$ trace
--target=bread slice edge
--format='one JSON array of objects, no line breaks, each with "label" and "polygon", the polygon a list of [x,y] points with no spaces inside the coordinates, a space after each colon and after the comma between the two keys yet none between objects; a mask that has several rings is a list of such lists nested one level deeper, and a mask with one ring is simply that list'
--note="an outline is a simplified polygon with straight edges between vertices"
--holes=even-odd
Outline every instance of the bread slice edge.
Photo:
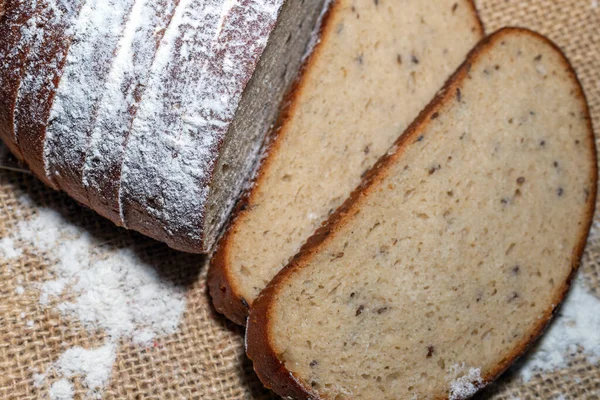
[{"label": "bread slice edge", "polygon": [[[340,6],[340,2],[334,0],[324,16],[318,34],[319,40],[312,52],[301,68],[297,79],[286,96],[281,113],[270,135],[269,145],[264,150],[266,156],[261,162],[251,187],[245,192],[236,205],[230,217],[230,223],[215,247],[215,252],[211,260],[208,273],[208,285],[213,305],[217,311],[238,325],[245,325],[253,299],[245,299],[232,276],[229,255],[231,251],[231,239],[238,227],[243,217],[252,206],[258,188],[261,184],[271,163],[271,154],[275,154],[283,141],[285,133],[282,129],[297,105],[295,100],[304,89],[305,85],[304,75],[310,70],[312,64],[319,58],[322,47],[320,44],[325,36],[334,34],[334,27],[330,26],[331,17]],[[481,36],[485,35],[485,28],[473,0],[468,0],[466,4],[470,6],[473,18],[478,25]]]},{"label": "bread slice edge", "polygon": [[230,245],[230,238],[237,227],[241,216],[247,212],[248,207],[252,204],[256,186],[259,185],[269,161],[269,154],[276,152],[281,142],[279,132],[296,106],[295,98],[304,90],[304,76],[318,57],[322,47],[318,44],[322,41],[322,36],[330,32],[330,17],[339,5],[339,1],[333,1],[323,15],[322,23],[316,34],[320,39],[302,65],[296,79],[285,96],[281,111],[273,128],[266,139],[267,144],[263,152],[266,156],[258,167],[251,187],[240,197],[231,214],[229,225],[217,243],[214,254],[210,263],[207,280],[209,290],[214,308],[233,322],[239,325],[245,325],[249,313],[250,303],[242,295],[231,275],[229,254],[231,250]]},{"label": "bread slice edge", "polygon": [[[359,205],[362,194],[379,181],[380,176],[379,171],[393,163],[425,128],[432,117],[447,101],[451,101],[457,88],[468,75],[471,65],[479,59],[487,50],[507,35],[523,34],[532,36],[552,47],[561,57],[565,68],[578,89],[578,95],[587,121],[588,133],[593,147],[595,147],[594,135],[587,101],[583,89],[574,69],[561,49],[549,39],[539,33],[523,28],[508,27],[499,30],[485,38],[470,52],[465,61],[449,79],[436,96],[399,138],[390,151],[380,159],[366,175],[360,185],[343,204],[333,213],[325,224],[309,239],[293,259],[269,284],[261,293],[250,309],[245,341],[247,355],[252,360],[255,371],[264,385],[281,395],[296,398],[320,399],[319,394],[306,386],[286,368],[284,363],[279,357],[272,343],[270,321],[271,309],[279,289],[297,270],[302,268],[336,230],[350,214],[351,210]],[[592,148],[590,152],[592,165],[591,188],[591,196],[586,214],[587,223],[581,228],[581,234],[573,255],[573,262],[569,277],[561,288],[557,289],[557,295],[552,304],[531,330],[496,367],[482,378],[484,384],[490,383],[509,367],[515,360],[525,353],[531,344],[542,334],[552,317],[557,311],[569,289],[573,277],[579,266],[595,210],[598,174],[596,149]]]}]

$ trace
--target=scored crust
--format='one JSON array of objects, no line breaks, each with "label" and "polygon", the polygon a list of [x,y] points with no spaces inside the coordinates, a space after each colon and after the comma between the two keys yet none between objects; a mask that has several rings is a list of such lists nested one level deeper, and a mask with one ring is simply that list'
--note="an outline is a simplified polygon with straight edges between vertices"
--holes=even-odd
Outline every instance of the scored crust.
[{"label": "scored crust", "polygon": [[44,151],[46,135],[46,128],[52,107],[62,75],[63,68],[67,60],[67,55],[73,39],[73,33],[71,29],[75,23],[81,9],[82,2],[78,2],[71,8],[54,7],[47,3],[40,13],[40,20],[32,33],[39,41],[36,53],[31,52],[22,80],[18,95],[16,119],[17,130],[16,137],[25,160],[32,172],[47,185],[53,188],[58,189],[53,177],[47,175]]},{"label": "scored crust", "polygon": [[[573,68],[560,48],[542,35],[523,28],[503,28],[480,42],[472,51],[462,65],[447,82],[439,93],[398,140],[390,152],[379,160],[377,164],[366,174],[363,181],[350,197],[306,243],[294,258],[271,282],[261,293],[251,309],[246,336],[246,345],[249,358],[253,361],[255,371],[263,383],[277,393],[295,398],[320,399],[319,394],[303,384],[288,370],[273,346],[270,324],[273,303],[278,292],[295,273],[303,267],[336,232],[338,226],[351,217],[349,211],[355,208],[361,201],[361,195],[369,191],[372,186],[380,180],[383,173],[418,137],[438,110],[454,97],[455,90],[468,76],[472,64],[497,42],[508,35],[529,35],[543,41],[561,55],[561,59],[568,74],[577,87],[576,97],[580,100],[587,126],[591,147],[589,152],[591,168],[591,175],[589,179],[591,186],[590,195],[587,202],[586,217],[572,255],[572,261],[570,273],[564,284],[557,289],[556,297],[546,309],[544,314],[530,330],[494,368],[481,377],[483,383],[487,384],[498,376],[520,356],[524,353],[527,349],[544,330],[568,291],[571,281],[579,265],[593,217],[596,198],[598,171],[593,130],[585,95]],[[447,398],[445,394],[436,398]]]},{"label": "scored crust", "polygon": [[27,22],[37,11],[29,5],[29,7],[22,1],[15,1],[8,3],[0,0],[0,37],[4,39],[0,41],[0,54],[12,54],[0,71],[0,137],[8,147],[12,154],[20,160],[24,159],[17,142],[14,126],[14,113],[19,86],[27,58],[28,49],[18,45],[21,39],[21,26]]},{"label": "scored crust", "polygon": [[[181,5],[166,33],[152,69],[149,81],[127,139],[120,172],[119,203],[124,225],[166,243],[173,248],[194,253],[211,252],[219,232],[235,203],[256,160],[268,126],[274,117],[283,94],[297,71],[314,23],[322,7],[322,0],[308,4],[278,0],[269,2],[249,0],[231,3],[221,0],[212,0],[210,7],[198,0]],[[199,18],[207,22],[198,28],[187,22]],[[165,74],[173,78],[164,81]]]},{"label": "scored crust", "polygon": [[[321,57],[322,46],[320,44],[328,40],[326,36],[335,34],[335,30],[331,25],[332,16],[342,7],[341,1],[334,1],[325,14],[321,25],[319,34],[320,40],[303,66],[297,80],[289,92],[280,115],[271,136],[271,140],[265,151],[266,156],[259,167],[257,174],[252,186],[241,198],[233,211],[230,224],[218,243],[214,255],[211,260],[208,276],[209,289],[215,309],[232,321],[240,325],[245,325],[252,299],[244,298],[240,289],[232,276],[230,255],[232,251],[232,239],[241,228],[242,217],[251,209],[258,188],[264,180],[271,161],[275,156],[283,141],[284,132],[280,132],[291,115],[295,113],[298,106],[297,96],[304,90],[305,82],[303,77]],[[484,28],[473,0],[467,0],[466,4],[470,7],[474,20],[478,26],[480,36],[484,35]]]}]

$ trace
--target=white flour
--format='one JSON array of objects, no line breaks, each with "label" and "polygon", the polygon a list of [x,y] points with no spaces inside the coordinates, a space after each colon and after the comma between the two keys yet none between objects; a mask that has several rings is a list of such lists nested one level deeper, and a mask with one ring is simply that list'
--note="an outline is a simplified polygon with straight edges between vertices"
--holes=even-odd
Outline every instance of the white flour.
[{"label": "white flour", "polygon": [[[450,384],[449,400],[456,400],[467,399],[476,393],[483,383],[481,376],[481,370],[478,368],[470,368],[466,374],[452,380]],[[458,375],[465,369],[464,365],[455,365],[452,369],[451,375]]]},{"label": "white flour", "polygon": [[20,256],[21,256],[22,252],[21,250],[15,247],[14,240],[11,238],[6,238],[1,241],[0,242],[0,254],[4,254],[4,258],[9,259],[16,258]]},{"label": "white flour", "polygon": [[536,373],[544,371],[551,371],[567,367],[570,358],[580,347],[591,363],[597,363],[600,359],[600,299],[591,294],[584,284],[582,278],[577,278],[567,298],[551,326],[543,336],[533,351],[524,359],[519,367],[519,374],[526,382]]},{"label": "white flour", "polygon": [[74,393],[73,386],[69,380],[65,379],[60,379],[53,384],[49,392],[50,398],[53,400],[69,400],[73,398]]},{"label": "white flour", "polygon": [[85,385],[89,388],[101,388],[105,386],[109,380],[112,367],[116,357],[115,348],[116,347],[113,343],[109,343],[104,346],[96,349],[88,350],[78,347],[74,347],[69,349],[63,353],[55,365],[62,375],[68,378],[79,375],[83,375]]},{"label": "white flour", "polygon": [[[108,334],[108,339],[102,347],[87,350],[79,347],[68,348],[61,356],[45,373],[36,375],[36,386],[42,385],[51,370],[61,379],[52,383],[49,395],[52,400],[73,398],[73,388],[70,378],[78,377],[89,390],[88,397],[99,397],[110,378],[119,339],[127,339],[138,345],[148,346],[158,335],[167,335],[177,330],[186,305],[184,290],[161,278],[153,267],[143,262],[130,249],[114,249],[108,248],[84,230],[70,223],[53,210],[40,208],[35,216],[30,219],[19,222],[13,230],[12,237],[0,239],[0,258],[13,259],[20,256],[22,247],[34,245],[33,251],[50,259],[49,267],[54,279],[38,284],[17,288],[18,295],[33,289],[39,290],[41,307],[55,309],[65,316],[78,321],[91,332],[100,329]],[[28,328],[35,328],[34,321],[27,321]]]},{"label": "white flour", "polygon": [[[524,381],[528,381],[534,374],[545,371],[551,371],[568,367],[568,362],[579,348],[587,358],[590,363],[597,363],[600,359],[600,299],[592,294],[586,287],[582,277],[578,275],[573,282],[571,289],[550,327],[531,351],[515,367]],[[600,224],[595,220],[590,231],[589,240],[597,240],[600,235]]]}]

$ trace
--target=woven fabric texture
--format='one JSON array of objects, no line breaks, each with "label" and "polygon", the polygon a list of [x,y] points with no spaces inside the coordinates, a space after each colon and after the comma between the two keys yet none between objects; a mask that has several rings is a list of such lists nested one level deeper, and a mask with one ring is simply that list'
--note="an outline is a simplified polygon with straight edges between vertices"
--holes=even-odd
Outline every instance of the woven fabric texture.
[{"label": "woven fabric texture", "polygon": [[[109,249],[130,248],[164,279],[185,290],[187,305],[177,333],[157,337],[151,346],[138,346],[123,338],[119,341],[109,383],[99,396],[108,399],[136,398],[193,399],[277,399],[274,395],[262,388],[243,352],[243,330],[216,314],[211,307],[206,287],[206,261],[204,257],[178,253],[159,243],[116,227],[63,195],[48,189],[29,175],[0,170],[0,238],[10,236],[19,221],[35,215],[42,208],[54,209],[67,220],[82,228]],[[0,259],[0,399],[29,399],[48,398],[50,387],[57,378],[56,368],[51,367],[66,349],[75,346],[93,348],[105,344],[106,334],[100,330],[91,332],[74,319],[63,316],[55,307],[40,305],[40,284],[52,278],[50,265],[52,257],[33,250],[30,245],[23,244],[23,255],[10,260]],[[554,40],[565,52],[574,65],[586,92],[597,136],[600,128],[600,6],[596,0],[559,1],[555,0],[478,0],[477,5],[488,33],[504,26],[523,26],[539,31]],[[579,353],[571,359],[568,367],[554,372],[535,375],[526,383],[511,369],[480,395],[477,399],[600,399],[600,364],[592,365]],[[589,239],[580,272],[593,293],[600,298],[600,235]],[[89,394],[80,377],[72,378],[76,400]],[[34,379],[36,373],[46,373],[46,378],[40,382]],[[22,202],[24,195],[30,201]]]}]

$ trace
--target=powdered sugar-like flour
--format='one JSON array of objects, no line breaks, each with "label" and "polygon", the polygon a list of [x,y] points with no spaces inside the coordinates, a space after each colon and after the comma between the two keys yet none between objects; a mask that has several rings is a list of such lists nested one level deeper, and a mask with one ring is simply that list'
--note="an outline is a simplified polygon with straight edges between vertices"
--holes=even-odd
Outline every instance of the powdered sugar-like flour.
[{"label": "powdered sugar-like flour", "polygon": [[53,209],[38,208],[37,214],[30,219],[19,222],[10,236],[0,240],[0,257],[5,259],[18,258],[21,253],[20,248],[27,247],[49,259],[49,268],[53,276],[51,280],[28,287],[24,284],[23,290],[40,290],[39,302],[42,307],[56,309],[64,316],[79,322],[90,331],[102,330],[109,335],[104,345],[96,349],[68,348],[44,374],[37,374],[36,383],[39,387],[51,370],[60,378],[52,384],[49,394],[51,399],[72,399],[73,387],[70,379],[77,376],[89,390],[88,397],[98,397],[110,379],[112,368],[116,357],[117,343],[122,338],[139,345],[149,345],[157,336],[174,333],[178,328],[186,306],[184,289],[162,279],[153,267],[145,263],[130,249],[109,249],[83,229],[69,222]]},{"label": "powdered sugar-like flour", "polygon": [[53,384],[49,392],[49,395],[52,400],[69,400],[73,398],[74,391],[73,386],[69,380],[65,379],[61,379]]},{"label": "powdered sugar-like flour", "polygon": [[[596,363],[600,361],[600,299],[591,293],[587,287],[580,273],[574,280],[571,289],[551,325],[533,349],[514,367],[525,382],[537,373],[555,370],[568,367],[568,362],[577,351],[581,350],[590,363]],[[596,241],[600,236],[600,224],[596,220],[592,226],[588,241]]]},{"label": "powdered sugar-like flour", "polygon": [[456,400],[467,399],[476,393],[483,385],[483,381],[481,377],[481,370],[478,368],[470,368],[464,374],[465,366],[464,365],[456,365],[452,367],[451,375],[456,377],[451,380],[449,398],[451,400]]},{"label": "powdered sugar-like flour", "polygon": [[600,361],[600,300],[591,293],[585,286],[584,280],[580,276],[574,281],[573,286],[554,321],[534,349],[519,365],[519,374],[525,382],[538,372],[551,371],[567,367],[569,359],[580,349],[587,358],[590,363],[596,363]]}]

